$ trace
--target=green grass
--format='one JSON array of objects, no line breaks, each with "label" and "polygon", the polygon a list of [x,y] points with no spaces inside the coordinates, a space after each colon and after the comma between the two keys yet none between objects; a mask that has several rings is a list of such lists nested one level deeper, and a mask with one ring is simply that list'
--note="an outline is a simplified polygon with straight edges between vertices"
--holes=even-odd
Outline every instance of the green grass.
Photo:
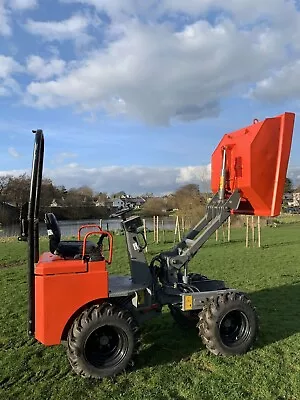
[{"label": "green grass", "polygon": [[285,213],[287,214],[282,214],[276,218],[273,219],[280,221],[278,222],[282,223],[299,223],[300,221],[300,215],[298,214],[289,214]]},{"label": "green grass", "polygon": [[[216,243],[213,237],[191,262],[191,270],[216,278],[225,279],[228,285],[248,291],[260,315],[261,332],[255,349],[243,356],[226,358],[217,357],[208,353],[195,333],[191,331],[184,331],[176,326],[167,311],[160,317],[145,324],[143,328],[143,346],[133,371],[121,375],[114,379],[105,379],[100,382],[83,379],[73,374],[66,359],[65,348],[61,346],[47,348],[27,338],[26,329],[27,288],[26,277],[26,244],[10,240],[1,243],[0,278],[0,294],[1,298],[0,319],[0,399],[98,399],[138,399],[211,400],[215,399],[234,400],[246,399],[295,400],[300,398],[300,224],[281,225],[276,228],[264,228],[262,232],[262,248],[245,248],[245,229],[232,229],[232,243]],[[123,236],[116,236],[113,266],[109,267],[111,273],[128,274],[128,267]],[[150,244],[148,258],[163,249],[170,248],[171,244]],[[44,239],[40,245],[44,251],[48,246]]]}]

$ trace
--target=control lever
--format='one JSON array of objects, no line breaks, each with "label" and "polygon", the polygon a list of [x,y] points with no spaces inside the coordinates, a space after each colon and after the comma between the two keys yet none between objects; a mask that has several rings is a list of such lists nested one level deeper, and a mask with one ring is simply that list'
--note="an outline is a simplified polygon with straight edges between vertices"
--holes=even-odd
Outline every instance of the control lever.
[{"label": "control lever", "polygon": [[20,220],[20,234],[18,237],[18,241],[27,241],[28,237],[28,202],[27,202],[23,204],[20,211],[19,222]]}]

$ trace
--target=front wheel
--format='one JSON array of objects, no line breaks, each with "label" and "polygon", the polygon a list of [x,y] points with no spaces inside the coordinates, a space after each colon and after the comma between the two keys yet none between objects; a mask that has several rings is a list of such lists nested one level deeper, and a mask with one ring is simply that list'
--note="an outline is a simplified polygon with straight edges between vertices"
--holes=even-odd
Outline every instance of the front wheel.
[{"label": "front wheel", "polygon": [[108,303],[99,305],[95,305],[84,311],[74,322],[68,334],[68,358],[72,368],[78,374],[84,377],[100,378],[114,376],[124,371],[131,362],[134,355],[136,353],[138,341],[138,327],[130,313],[113,305]]},{"label": "front wheel", "polygon": [[206,304],[199,315],[199,322],[197,326],[203,342],[210,352],[216,355],[223,355],[228,356],[233,355],[244,354],[254,345],[258,332],[258,317],[255,310],[250,301],[243,293],[230,292],[219,296]]}]

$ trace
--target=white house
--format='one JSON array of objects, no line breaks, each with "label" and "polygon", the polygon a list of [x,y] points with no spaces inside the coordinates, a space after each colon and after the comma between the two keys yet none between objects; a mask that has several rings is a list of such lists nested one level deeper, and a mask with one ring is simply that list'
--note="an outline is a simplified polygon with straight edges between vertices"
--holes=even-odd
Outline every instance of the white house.
[{"label": "white house", "polygon": [[287,202],[288,206],[293,207],[300,207],[300,193],[298,192],[293,192],[295,193],[291,193],[291,197],[289,198]]},{"label": "white house", "polygon": [[123,208],[129,205],[136,209],[138,209],[145,203],[145,199],[141,197],[136,198],[128,197],[126,199],[125,195],[124,197],[118,198],[113,200],[112,206],[115,208]]},{"label": "white house", "polygon": [[126,204],[124,200],[120,198],[116,199],[114,199],[112,205],[113,207],[118,208],[124,208]]}]

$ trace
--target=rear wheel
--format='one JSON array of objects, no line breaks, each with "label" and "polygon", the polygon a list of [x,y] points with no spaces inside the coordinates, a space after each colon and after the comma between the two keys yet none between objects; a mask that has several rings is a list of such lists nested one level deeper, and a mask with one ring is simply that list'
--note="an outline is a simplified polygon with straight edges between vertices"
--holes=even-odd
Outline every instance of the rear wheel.
[{"label": "rear wheel", "polygon": [[130,313],[111,304],[105,303],[101,305],[95,305],[83,312],[74,322],[68,334],[68,359],[74,371],[78,374],[85,377],[100,378],[117,375],[126,369],[132,362],[133,357],[137,350],[138,340],[138,327]]},{"label": "rear wheel", "polygon": [[219,296],[205,305],[202,311],[199,315],[199,324],[198,322],[199,333],[203,342],[211,353],[218,355],[234,355],[246,353],[254,344],[258,333],[258,317],[255,310],[250,301],[243,293],[227,293]]}]

